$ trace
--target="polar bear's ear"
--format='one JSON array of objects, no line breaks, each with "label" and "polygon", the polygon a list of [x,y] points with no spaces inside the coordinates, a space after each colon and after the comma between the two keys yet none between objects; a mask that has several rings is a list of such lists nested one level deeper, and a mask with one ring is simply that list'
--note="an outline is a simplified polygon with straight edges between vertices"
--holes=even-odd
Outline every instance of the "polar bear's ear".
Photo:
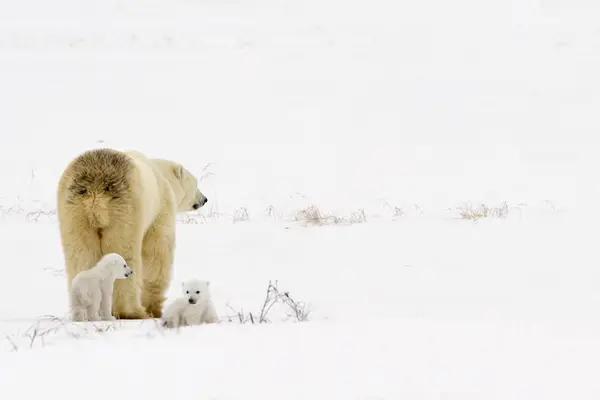
[{"label": "polar bear's ear", "polygon": [[181,179],[183,176],[184,172],[184,168],[183,166],[179,164],[175,164],[174,166],[173,164],[173,171],[175,176],[179,179]]},{"label": "polar bear's ear", "polygon": [[205,281],[207,287],[210,287],[210,281],[206,280],[208,281]]}]

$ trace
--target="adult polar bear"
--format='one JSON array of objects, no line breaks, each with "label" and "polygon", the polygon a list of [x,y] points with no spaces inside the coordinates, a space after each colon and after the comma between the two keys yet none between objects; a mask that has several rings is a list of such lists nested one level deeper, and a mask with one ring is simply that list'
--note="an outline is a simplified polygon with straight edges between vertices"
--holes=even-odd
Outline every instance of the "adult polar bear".
[{"label": "adult polar bear", "polygon": [[81,271],[93,267],[104,254],[115,253],[122,255],[134,272],[132,278],[115,282],[112,311],[115,317],[121,319],[142,319],[150,317],[161,318],[164,295],[171,281],[175,247],[175,235],[176,213],[200,209],[208,200],[197,188],[197,179],[183,166],[172,161],[148,158],[136,151],[123,152],[110,149],[95,149],[84,152],[72,160],[61,175],[58,186],[58,218],[69,289],[73,278]]}]

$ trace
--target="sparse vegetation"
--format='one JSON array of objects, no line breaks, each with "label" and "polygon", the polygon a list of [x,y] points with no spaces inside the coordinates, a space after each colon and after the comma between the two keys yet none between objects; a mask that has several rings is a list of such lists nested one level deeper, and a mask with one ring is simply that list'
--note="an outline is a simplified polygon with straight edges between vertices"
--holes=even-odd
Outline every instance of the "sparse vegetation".
[{"label": "sparse vegetation", "polygon": [[205,217],[201,214],[183,213],[179,213],[176,217],[176,221],[177,223],[186,224],[198,224],[200,219],[204,224],[206,221],[206,217]]},{"label": "sparse vegetation", "polygon": [[297,221],[315,225],[336,224],[350,224],[363,223],[367,221],[367,217],[363,208],[351,213],[349,216],[340,216],[322,213],[317,206],[312,205],[304,209],[299,210],[295,215],[294,220]]},{"label": "sparse vegetation", "polygon": [[181,213],[177,214],[176,219],[176,223],[188,224],[192,224],[207,223],[211,220],[215,220],[225,215],[225,214],[218,212],[218,205],[213,203],[200,210],[186,213]]},{"label": "sparse vegetation", "polygon": [[393,217],[401,217],[405,215],[405,211],[403,208],[393,205],[392,205],[386,201],[384,204],[385,209],[386,208],[389,208],[393,213]]},{"label": "sparse vegetation", "polygon": [[119,320],[115,321],[97,321],[84,323],[71,321],[67,315],[61,316],[46,315],[39,317],[24,333],[17,335],[11,335],[5,334],[5,339],[10,345],[12,351],[18,351],[22,348],[33,348],[37,346],[45,347],[47,339],[51,336],[56,337],[62,335],[72,339],[78,339],[93,334],[104,334],[111,331],[116,331],[124,326],[124,322]]},{"label": "sparse vegetation", "polygon": [[[68,313],[62,316],[46,315],[39,317],[22,335],[11,335],[5,334],[5,339],[8,343],[12,351],[19,351],[21,347],[32,349],[37,346],[45,347],[48,337],[62,334],[71,339],[79,339],[88,335],[101,334],[119,330],[127,326],[131,326],[131,321],[118,320],[114,321],[72,322],[68,317]],[[247,324],[246,323],[271,323],[271,313],[274,308],[279,308],[284,314],[282,321],[293,321],[298,322],[307,321],[313,309],[305,302],[296,300],[287,291],[281,292],[278,287],[278,281],[269,281],[264,300],[258,312],[240,310],[236,310],[227,303],[226,307],[234,313],[219,317],[222,322]],[[164,329],[156,318],[149,320],[141,320],[142,324],[152,320],[153,324],[152,330],[144,332],[150,338],[156,331],[164,336]]]},{"label": "sparse vegetation", "polygon": [[0,216],[3,218],[17,217],[21,217],[30,222],[38,222],[44,219],[51,219],[56,216],[56,209],[52,209],[47,207],[31,210],[24,208],[20,204],[16,205],[0,205]]},{"label": "sparse vegetation", "polygon": [[266,293],[260,312],[244,312],[244,310],[236,310],[228,304],[226,305],[234,314],[225,316],[228,322],[238,322],[242,324],[249,323],[255,324],[266,323],[270,323],[269,314],[274,306],[281,305],[285,310],[287,317],[299,322],[306,321],[313,310],[305,302],[297,301],[287,292],[281,292],[278,288],[278,281],[273,282],[269,281]]},{"label": "sparse vegetation", "polygon": [[58,269],[50,267],[46,267],[45,269],[44,267],[44,271],[48,272],[53,276],[65,276],[65,270],[63,269]]},{"label": "sparse vegetation", "polygon": [[65,317],[59,317],[51,315],[46,315],[39,318],[34,325],[31,326],[24,334],[25,337],[29,338],[29,348],[32,348],[38,339],[43,347],[45,346],[45,339],[48,335],[57,333],[62,330],[64,332],[70,337],[78,339],[86,332],[86,329],[65,319]]},{"label": "sparse vegetation", "polygon": [[[249,207],[238,207],[228,213],[220,211],[218,203],[209,204],[198,211],[177,214],[176,222],[182,224],[204,224],[218,221],[222,216],[227,218],[234,223],[249,221],[257,215],[262,217],[266,216],[273,221],[292,222],[300,222],[306,225],[320,226],[329,225],[349,225],[367,222],[382,216],[378,214],[368,214],[363,207],[345,215],[324,212],[317,205],[313,204],[295,211],[284,211],[271,204],[261,212],[253,212]],[[518,215],[522,216],[527,205],[522,203],[509,207],[506,201],[497,206],[491,206],[487,204],[474,205],[469,202],[456,207],[445,209],[448,213],[459,219],[475,221],[486,218],[504,219],[514,210],[518,211]],[[57,210],[43,205],[38,202],[30,202],[32,207],[26,207],[19,205],[10,205],[0,204],[0,218],[21,218],[29,222],[39,222],[45,220],[56,220]],[[410,216],[421,217],[425,215],[424,210],[420,205],[414,204],[401,207],[385,201],[382,207],[392,212],[385,215],[393,221]],[[544,200],[541,206],[544,211],[557,212],[559,208],[552,201]],[[202,179],[214,174],[206,169],[212,164],[208,164],[203,169]]]},{"label": "sparse vegetation", "polygon": [[208,170],[215,163],[208,163],[201,169],[199,177],[197,178],[199,182],[215,174]]},{"label": "sparse vegetation", "polygon": [[249,215],[248,211],[245,207],[241,207],[237,209],[236,210],[233,216],[233,221],[234,223],[244,221],[248,221],[249,219]]},{"label": "sparse vegetation", "polygon": [[273,205],[269,205],[265,210],[266,215],[275,220],[276,219],[279,217],[277,212],[274,206]]},{"label": "sparse vegetation", "polygon": [[507,203],[503,202],[499,207],[490,207],[485,204],[482,204],[474,208],[471,204],[462,205],[458,208],[461,219],[472,220],[478,220],[484,218],[505,218],[508,214],[509,209]]}]

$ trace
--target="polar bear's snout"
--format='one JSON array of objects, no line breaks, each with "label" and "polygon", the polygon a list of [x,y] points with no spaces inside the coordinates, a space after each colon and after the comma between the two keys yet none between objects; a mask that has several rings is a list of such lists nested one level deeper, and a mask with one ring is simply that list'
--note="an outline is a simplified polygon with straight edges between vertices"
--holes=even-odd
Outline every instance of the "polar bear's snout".
[{"label": "polar bear's snout", "polygon": [[197,300],[193,298],[189,298],[188,302],[191,304],[196,304]]},{"label": "polar bear's snout", "polygon": [[193,209],[196,210],[198,209],[207,203],[207,198],[205,198],[201,200],[193,205]]},{"label": "polar bear's snout", "polygon": [[203,195],[200,191],[197,191],[196,201],[193,205],[192,207],[195,211],[205,205],[208,201],[207,197]]}]

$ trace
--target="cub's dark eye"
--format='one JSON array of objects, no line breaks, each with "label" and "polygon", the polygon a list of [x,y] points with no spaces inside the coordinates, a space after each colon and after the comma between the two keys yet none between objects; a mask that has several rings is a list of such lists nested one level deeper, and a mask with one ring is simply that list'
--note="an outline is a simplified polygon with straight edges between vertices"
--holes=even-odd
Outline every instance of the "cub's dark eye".
[{"label": "cub's dark eye", "polygon": [[196,294],[200,294],[200,291],[196,291]]},{"label": "cub's dark eye", "polygon": [[189,291],[186,291],[186,294],[189,294]]},{"label": "cub's dark eye", "polygon": [[127,268],[127,264],[124,264],[123,267],[126,268]]},{"label": "cub's dark eye", "polygon": [[87,193],[87,189],[83,188],[81,189],[79,189],[77,193],[80,195],[85,195]]}]

